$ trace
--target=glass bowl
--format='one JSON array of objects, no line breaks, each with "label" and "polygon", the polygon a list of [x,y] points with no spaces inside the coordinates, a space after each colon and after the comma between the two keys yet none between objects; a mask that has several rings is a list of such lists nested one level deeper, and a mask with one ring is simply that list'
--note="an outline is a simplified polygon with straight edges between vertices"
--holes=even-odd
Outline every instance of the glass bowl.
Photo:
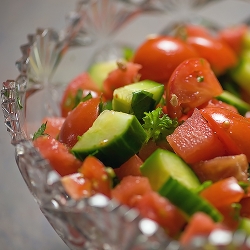
[{"label": "glass bowl", "polygon": [[[40,127],[42,119],[46,116],[59,116],[59,103],[62,92],[68,82],[94,62],[104,59],[117,58],[123,45],[135,47],[150,33],[167,33],[181,20],[174,19],[174,23],[169,22],[169,12],[176,10],[176,3],[181,4],[183,10],[187,3],[186,1],[171,1],[133,0],[123,1],[101,0],[82,0],[77,3],[76,9],[68,14],[68,24],[64,30],[58,32],[52,29],[38,29],[35,34],[28,35],[28,43],[21,46],[22,56],[16,63],[20,73],[17,79],[4,81],[1,93],[3,114],[5,119],[5,124],[11,137],[11,142],[15,148],[15,158],[20,171],[30,191],[39,205],[42,212],[55,230],[71,250],[89,249],[119,250],[132,249],[130,250],[162,249],[174,250],[181,249],[250,249],[249,238],[242,232],[233,233],[220,230],[212,233],[209,238],[198,238],[189,246],[183,247],[176,241],[167,237],[165,233],[156,223],[151,220],[141,217],[137,211],[122,205],[99,194],[76,201],[69,196],[62,185],[59,175],[51,167],[47,160],[42,157],[33,145],[31,138],[34,132]],[[150,19],[148,27],[141,25],[146,19]],[[207,1],[188,1],[188,4],[196,4]],[[181,21],[185,20],[189,17],[184,12]],[[130,31],[136,36],[131,40]],[[215,26],[210,21],[211,27]],[[143,27],[139,31],[137,27]],[[196,16],[195,21],[200,19]]]}]

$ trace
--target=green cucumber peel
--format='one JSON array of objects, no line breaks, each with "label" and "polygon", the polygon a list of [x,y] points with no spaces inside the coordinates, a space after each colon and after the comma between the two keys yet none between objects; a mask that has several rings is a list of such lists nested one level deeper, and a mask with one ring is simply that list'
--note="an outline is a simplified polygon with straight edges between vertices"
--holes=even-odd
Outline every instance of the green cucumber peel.
[{"label": "green cucumber peel", "polygon": [[131,157],[138,152],[144,143],[146,139],[146,134],[140,123],[137,118],[133,115],[128,114],[111,110],[104,110],[97,118],[90,129],[81,136],[78,141],[74,146],[71,151],[78,159],[83,160],[89,155],[93,155],[103,162],[104,166],[109,166],[115,168],[119,167]]},{"label": "green cucumber peel", "polygon": [[215,222],[220,222],[223,218],[222,214],[214,207],[207,201],[196,193],[186,187],[178,181],[170,176],[168,179],[159,191],[160,195],[165,197],[173,204],[177,207],[189,217],[189,218],[197,212],[203,212],[210,216]]}]

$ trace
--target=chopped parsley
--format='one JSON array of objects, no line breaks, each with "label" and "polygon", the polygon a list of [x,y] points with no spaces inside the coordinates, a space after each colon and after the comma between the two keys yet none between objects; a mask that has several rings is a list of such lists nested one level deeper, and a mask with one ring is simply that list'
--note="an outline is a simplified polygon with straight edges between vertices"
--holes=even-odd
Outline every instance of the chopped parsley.
[{"label": "chopped parsley", "polygon": [[37,131],[38,132],[35,132],[32,139],[34,140],[41,136],[46,135],[47,135],[45,132],[47,124],[47,122],[46,122],[44,123],[43,123]]},{"label": "chopped parsley", "polygon": [[92,95],[90,91],[86,96],[83,97],[83,91],[82,89],[78,89],[75,96],[74,101],[74,109],[80,102],[84,102],[92,98]]},{"label": "chopped parsley", "polygon": [[145,116],[142,118],[144,122],[142,125],[147,134],[147,141],[151,139],[155,141],[161,140],[166,138],[166,136],[172,134],[176,127],[179,125],[177,119],[172,119],[167,115],[163,113],[162,108],[159,107],[149,113],[145,112]]}]

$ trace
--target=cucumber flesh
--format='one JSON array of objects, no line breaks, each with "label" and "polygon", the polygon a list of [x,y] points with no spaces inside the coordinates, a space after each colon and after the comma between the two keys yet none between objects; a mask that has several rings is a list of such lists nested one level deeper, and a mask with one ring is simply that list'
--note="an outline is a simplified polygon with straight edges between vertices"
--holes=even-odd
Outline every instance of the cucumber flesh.
[{"label": "cucumber flesh", "polygon": [[[140,102],[140,106],[145,108],[140,111],[141,113],[148,112],[155,108],[155,107],[160,101],[164,91],[164,85],[158,83],[153,81],[148,80],[144,80],[136,83],[130,84],[114,90],[113,99],[112,105],[114,110],[133,114],[135,111],[135,107],[138,107],[138,102]],[[135,101],[137,103],[135,106]]]},{"label": "cucumber flesh", "polygon": [[89,155],[94,155],[99,159],[107,166],[114,168],[120,167],[122,164],[139,151],[139,150],[145,141],[147,136],[144,130],[138,120],[134,115],[127,114],[111,110],[104,110],[98,117],[95,121],[90,129],[81,136],[79,140],[72,149],[73,154],[79,159],[83,160]]},{"label": "cucumber flesh", "polygon": [[201,185],[197,177],[189,166],[178,156],[174,153],[170,151],[162,149],[157,149],[152,155],[148,157],[141,167],[140,170],[143,176],[145,176],[148,178],[153,190],[158,191],[170,176],[176,179],[189,189],[196,189]]},{"label": "cucumber flesh", "polygon": [[115,61],[108,61],[106,62],[98,62],[92,65],[88,70],[88,72],[92,80],[98,85],[99,89],[103,90],[103,82],[107,77],[109,73],[117,68],[117,62]]},{"label": "cucumber flesh", "polygon": [[250,235],[250,219],[248,218],[243,217],[243,219],[242,217],[238,228],[239,230],[243,230],[247,235]]},{"label": "cucumber flesh", "polygon": [[203,198],[196,193],[187,188],[182,184],[170,176],[162,187],[159,191],[159,194],[167,198],[170,202],[176,206],[182,211],[190,218],[191,216],[197,212],[203,212],[207,214],[216,222],[221,221],[223,217],[219,211]]}]

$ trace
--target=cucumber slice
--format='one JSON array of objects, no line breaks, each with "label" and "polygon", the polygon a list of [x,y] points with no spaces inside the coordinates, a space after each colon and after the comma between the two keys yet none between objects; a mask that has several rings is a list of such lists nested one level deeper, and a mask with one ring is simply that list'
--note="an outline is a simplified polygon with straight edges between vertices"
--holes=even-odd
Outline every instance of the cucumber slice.
[{"label": "cucumber slice", "polygon": [[239,230],[243,230],[247,235],[250,235],[250,219],[248,218],[243,217],[242,219],[241,217],[240,223],[238,228]]},{"label": "cucumber slice", "polygon": [[207,214],[216,222],[221,221],[223,217],[219,211],[203,198],[196,193],[193,192],[175,179],[170,176],[162,187],[159,191],[159,194],[167,198],[170,202],[176,206],[186,214],[189,218],[194,214],[199,211],[203,212]]},{"label": "cucumber slice", "polygon": [[158,191],[163,186],[167,179],[171,176],[176,179],[189,189],[196,189],[201,185],[197,177],[189,166],[178,156],[173,152],[162,149],[157,149],[152,155],[147,158],[140,168],[142,175],[148,178],[153,190]]},{"label": "cucumber slice", "polygon": [[222,94],[218,96],[217,95],[217,99],[229,104],[235,107],[241,115],[245,115],[246,112],[250,111],[250,105],[233,94],[229,92],[224,90]]},{"label": "cucumber slice", "polygon": [[136,83],[127,85],[123,87],[115,89],[113,96],[113,100],[112,104],[114,110],[124,112],[130,114],[135,114],[139,120],[144,116],[144,112],[148,112],[154,109],[160,101],[164,91],[164,85],[149,80],[145,80]]},{"label": "cucumber slice", "polygon": [[103,82],[107,77],[110,72],[117,68],[117,62],[115,61],[109,61],[105,62],[98,62],[92,65],[88,70],[88,72],[91,78],[98,86],[102,91],[103,86]]},{"label": "cucumber slice", "polygon": [[123,113],[109,110],[104,110],[98,117],[95,121],[90,129],[81,136],[79,140],[72,149],[73,153],[78,159],[83,160],[89,155],[94,155],[99,159],[107,166],[114,168],[120,167],[122,164],[139,151],[139,150],[145,141],[147,136],[144,130],[136,117],[133,115]]}]

